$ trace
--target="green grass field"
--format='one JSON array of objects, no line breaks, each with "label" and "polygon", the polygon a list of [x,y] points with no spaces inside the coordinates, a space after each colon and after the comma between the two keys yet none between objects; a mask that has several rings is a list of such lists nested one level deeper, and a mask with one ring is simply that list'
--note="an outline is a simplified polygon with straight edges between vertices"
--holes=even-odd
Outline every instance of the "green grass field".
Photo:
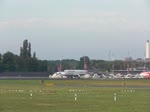
[{"label": "green grass field", "polygon": [[[0,112],[150,112],[150,80],[45,80],[43,84],[38,80],[0,80]],[[114,92],[116,95],[117,101],[114,101]],[[75,102],[75,93],[77,95],[77,99]],[[46,82],[47,84],[49,86],[46,86]],[[137,86],[138,88],[134,87]]]}]

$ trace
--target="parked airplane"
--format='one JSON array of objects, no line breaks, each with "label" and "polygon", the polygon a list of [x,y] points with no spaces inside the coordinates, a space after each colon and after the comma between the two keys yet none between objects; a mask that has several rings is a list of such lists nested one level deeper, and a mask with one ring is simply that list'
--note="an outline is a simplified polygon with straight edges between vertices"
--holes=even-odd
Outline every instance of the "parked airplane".
[{"label": "parked airplane", "polygon": [[144,72],[140,73],[140,76],[143,78],[150,78],[150,72],[148,71],[149,72]]},{"label": "parked airplane", "polygon": [[81,76],[87,74],[87,70],[65,70],[62,72],[57,72],[55,73],[51,76],[49,77],[54,78],[81,78]]}]

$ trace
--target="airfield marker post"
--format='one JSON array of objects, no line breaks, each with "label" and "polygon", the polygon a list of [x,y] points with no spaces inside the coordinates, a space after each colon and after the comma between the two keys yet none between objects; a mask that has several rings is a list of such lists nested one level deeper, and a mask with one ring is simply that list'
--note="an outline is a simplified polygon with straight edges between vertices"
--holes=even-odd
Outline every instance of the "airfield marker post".
[{"label": "airfield marker post", "polygon": [[114,100],[116,103],[117,100],[116,93],[114,93]]},{"label": "airfield marker post", "polygon": [[77,94],[75,94],[75,102],[77,99]]}]

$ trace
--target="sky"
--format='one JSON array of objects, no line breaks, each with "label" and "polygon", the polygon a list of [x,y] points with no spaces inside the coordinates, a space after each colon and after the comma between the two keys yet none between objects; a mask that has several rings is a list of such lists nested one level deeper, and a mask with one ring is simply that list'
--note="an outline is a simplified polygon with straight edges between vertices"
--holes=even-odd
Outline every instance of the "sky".
[{"label": "sky", "polygon": [[20,48],[23,44],[23,40],[28,39],[32,46],[32,53],[35,51],[38,59],[46,60],[69,59],[75,59],[79,60],[83,56],[89,56],[90,59],[99,59],[108,60],[123,59],[130,56],[134,58],[145,58],[145,44],[146,40],[150,40],[150,0],[0,0],[0,53],[4,54],[8,51],[12,52],[19,55],[20,51]]}]

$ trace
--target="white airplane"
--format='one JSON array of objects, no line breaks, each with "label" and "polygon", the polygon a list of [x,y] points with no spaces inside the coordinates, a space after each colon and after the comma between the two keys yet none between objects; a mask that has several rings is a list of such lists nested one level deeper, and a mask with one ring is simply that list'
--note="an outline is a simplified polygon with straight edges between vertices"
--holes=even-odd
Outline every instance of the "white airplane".
[{"label": "white airplane", "polygon": [[51,76],[50,74],[49,78],[68,78],[66,77],[64,72],[57,72],[55,73]]},{"label": "white airplane", "polygon": [[62,72],[58,72],[54,73],[51,77],[50,75],[50,78],[80,78],[81,75],[83,75],[87,74],[87,70],[65,70]]},{"label": "white airplane", "polygon": [[150,71],[146,71],[148,72],[144,72],[140,73],[140,75],[142,78],[146,78],[146,79],[150,78]]}]

